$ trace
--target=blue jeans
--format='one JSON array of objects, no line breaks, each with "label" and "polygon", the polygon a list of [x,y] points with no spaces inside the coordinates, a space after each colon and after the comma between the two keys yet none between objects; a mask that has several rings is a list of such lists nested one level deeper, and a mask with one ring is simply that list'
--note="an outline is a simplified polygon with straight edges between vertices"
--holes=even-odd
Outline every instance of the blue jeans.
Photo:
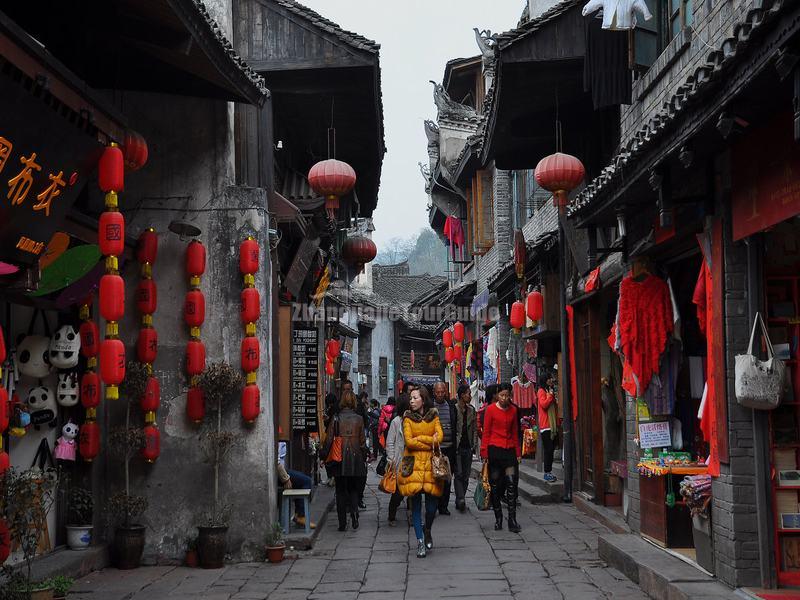
[{"label": "blue jeans", "polygon": [[[287,474],[289,475],[293,490],[294,489],[312,489],[313,483],[311,477],[303,473],[293,470],[287,469]],[[295,513],[299,516],[305,517],[304,507],[304,503],[302,499],[297,499],[295,502]]]},{"label": "blue jeans", "polygon": [[[418,540],[424,539],[424,531],[422,519],[422,492],[411,498],[413,523],[416,536]],[[425,494],[425,501],[426,523],[431,525],[437,513],[439,498],[429,494]]]}]

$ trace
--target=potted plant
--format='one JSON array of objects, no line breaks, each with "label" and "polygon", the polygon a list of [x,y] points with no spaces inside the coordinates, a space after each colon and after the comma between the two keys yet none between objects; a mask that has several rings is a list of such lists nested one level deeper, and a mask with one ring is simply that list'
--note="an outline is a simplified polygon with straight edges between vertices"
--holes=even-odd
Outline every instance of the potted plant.
[{"label": "potted plant", "polygon": [[205,513],[198,528],[199,533],[197,550],[200,566],[204,568],[223,568],[226,549],[226,541],[231,507],[220,502],[219,483],[220,468],[226,456],[238,441],[238,436],[222,428],[222,409],[232,400],[243,385],[243,379],[240,372],[225,362],[211,364],[199,377],[198,385],[202,389],[211,413],[215,417],[210,429],[204,432],[201,438],[201,445],[207,461],[213,466],[213,495],[210,509]]},{"label": "potted plant", "polygon": [[67,498],[68,517],[67,534],[67,545],[72,550],[84,551],[91,545],[93,502],[93,497],[91,492],[85,488],[75,487],[70,489]]},{"label": "potted plant", "polygon": [[145,435],[141,428],[131,426],[131,405],[144,394],[149,374],[146,364],[131,360],[126,367],[126,375],[120,390],[125,402],[125,426],[115,429],[109,434],[108,443],[111,454],[122,461],[124,476],[124,492],[118,492],[109,498],[109,514],[115,521],[116,526],[113,548],[117,567],[121,569],[133,569],[139,566],[145,542],[145,527],[134,520],[146,511],[148,503],[146,497],[130,494],[130,460],[140,452],[145,442]]},{"label": "potted plant", "polygon": [[268,561],[272,563],[278,563],[283,560],[285,551],[284,534],[283,528],[279,522],[274,522],[267,536],[266,549]]},{"label": "potted plant", "polygon": [[53,592],[53,600],[65,600],[68,592],[74,583],[73,579],[69,577],[60,575],[50,578],[49,582]]},{"label": "potted plant", "polygon": [[195,568],[198,566],[197,545],[197,537],[189,537],[186,541],[186,546],[185,565],[191,568]]},{"label": "potted plant", "polygon": [[42,546],[43,539],[47,534],[47,516],[55,501],[59,477],[58,471],[54,469],[32,469],[22,471],[12,468],[6,471],[0,479],[0,515],[8,527],[12,545],[17,547],[23,552],[24,568],[15,572],[4,571],[2,588],[21,598],[36,600],[49,600],[52,596],[52,589],[48,582],[32,582],[32,562]]}]

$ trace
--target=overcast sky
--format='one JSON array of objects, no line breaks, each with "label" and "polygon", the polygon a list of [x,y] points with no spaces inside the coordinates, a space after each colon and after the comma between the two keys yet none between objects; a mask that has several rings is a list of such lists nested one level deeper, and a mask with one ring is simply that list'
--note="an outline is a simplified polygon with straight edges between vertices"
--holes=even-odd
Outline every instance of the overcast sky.
[{"label": "overcast sky", "polygon": [[406,237],[428,225],[426,208],[427,200],[417,162],[427,162],[426,140],[423,128],[423,119],[436,117],[429,80],[441,82],[445,64],[451,58],[474,56],[479,53],[472,28],[491,29],[494,33],[515,28],[526,0],[403,0],[396,2],[381,0],[298,0],[346,29],[380,42],[385,129],[387,150],[383,166],[378,205],[374,217],[376,229],[374,239],[379,248],[392,237]]}]

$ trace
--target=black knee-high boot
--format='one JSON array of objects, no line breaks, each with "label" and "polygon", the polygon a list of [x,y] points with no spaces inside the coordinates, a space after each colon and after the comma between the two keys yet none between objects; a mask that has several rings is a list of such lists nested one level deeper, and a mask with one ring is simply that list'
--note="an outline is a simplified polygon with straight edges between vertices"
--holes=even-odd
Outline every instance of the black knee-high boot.
[{"label": "black knee-high boot", "polygon": [[506,493],[506,497],[508,512],[508,530],[515,533],[518,533],[522,530],[516,520],[516,514],[518,489],[515,477],[513,475],[505,477]]},{"label": "black knee-high boot", "polygon": [[499,478],[490,479],[491,497],[491,501],[496,520],[495,525],[495,530],[501,530],[502,528],[503,517],[502,508],[502,501],[505,490],[504,481],[502,477],[497,477]]}]

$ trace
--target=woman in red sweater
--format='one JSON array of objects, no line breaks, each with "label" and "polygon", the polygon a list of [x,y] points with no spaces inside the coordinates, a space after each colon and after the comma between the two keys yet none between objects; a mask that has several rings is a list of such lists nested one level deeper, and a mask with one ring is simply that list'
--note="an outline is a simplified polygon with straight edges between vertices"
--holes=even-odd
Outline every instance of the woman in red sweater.
[{"label": "woman in red sweater", "polygon": [[494,390],[494,394],[485,411],[483,430],[481,441],[481,456],[485,463],[488,459],[488,466],[491,489],[491,500],[496,519],[495,530],[501,530],[503,517],[502,510],[502,499],[505,494],[508,511],[508,530],[517,533],[522,530],[516,520],[517,488],[521,450],[519,434],[519,417],[517,407],[511,403],[512,389],[511,384],[498,384]]},{"label": "woman in red sweater", "polygon": [[537,399],[537,422],[543,446],[544,478],[546,482],[555,482],[556,478],[552,473],[552,469],[554,454],[554,440],[557,430],[557,422],[550,422],[555,420],[557,413],[555,409],[555,397],[554,393],[555,379],[553,375],[547,374],[539,380],[546,378],[544,386],[538,390]]}]

